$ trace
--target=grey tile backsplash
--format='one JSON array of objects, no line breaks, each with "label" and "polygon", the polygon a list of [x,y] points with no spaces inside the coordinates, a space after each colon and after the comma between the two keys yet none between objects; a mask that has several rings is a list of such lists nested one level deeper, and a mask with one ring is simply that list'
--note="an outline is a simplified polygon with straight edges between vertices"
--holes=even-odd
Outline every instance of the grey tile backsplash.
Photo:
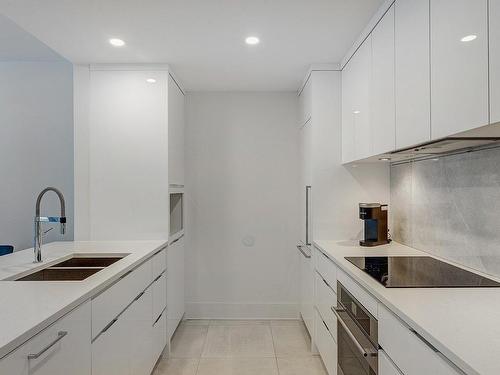
[{"label": "grey tile backsplash", "polygon": [[404,244],[496,276],[500,276],[500,148],[443,157],[437,160],[427,160],[391,166],[391,231],[393,239]]}]

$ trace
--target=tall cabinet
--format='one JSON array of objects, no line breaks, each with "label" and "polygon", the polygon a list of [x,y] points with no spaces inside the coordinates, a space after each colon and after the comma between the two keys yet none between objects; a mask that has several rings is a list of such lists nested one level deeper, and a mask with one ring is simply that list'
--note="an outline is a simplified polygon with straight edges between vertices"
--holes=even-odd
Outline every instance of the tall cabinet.
[{"label": "tall cabinet", "polygon": [[184,199],[184,93],[167,65],[107,65],[75,66],[75,189],[80,197],[75,203],[75,226],[76,238],[81,240],[168,240],[166,273],[161,282],[167,284],[163,292],[167,301],[166,314],[166,324],[160,324],[166,343],[171,338],[184,314],[184,222],[182,206]]},{"label": "tall cabinet", "polygon": [[[389,202],[389,166],[384,164],[360,165],[355,167],[342,165],[343,156],[342,151],[342,91],[341,72],[333,68],[329,70],[316,70],[312,68],[304,87],[300,92],[299,100],[300,106],[299,125],[301,181],[298,187],[300,191],[301,223],[299,247],[301,292],[300,297],[300,312],[313,341],[323,358],[328,358],[328,351],[336,352],[336,333],[328,330],[321,320],[328,318],[315,309],[314,296],[318,293],[315,286],[318,277],[315,270],[314,257],[314,240],[356,239],[362,228],[358,213],[358,202]],[[358,89],[365,92],[365,103],[353,94],[349,109],[364,108],[355,104],[366,105],[366,99],[370,94],[370,89],[362,86],[361,81]],[[363,71],[367,67],[364,61],[354,61],[355,70]],[[361,56],[371,56],[371,50],[361,51]],[[337,366],[327,366],[333,375]],[[365,71],[366,76],[371,76],[370,70]]]}]

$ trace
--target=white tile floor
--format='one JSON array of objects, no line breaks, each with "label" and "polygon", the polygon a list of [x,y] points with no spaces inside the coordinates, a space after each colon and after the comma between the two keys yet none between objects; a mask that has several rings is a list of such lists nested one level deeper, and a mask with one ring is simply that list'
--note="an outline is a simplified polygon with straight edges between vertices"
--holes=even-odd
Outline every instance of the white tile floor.
[{"label": "white tile floor", "polygon": [[188,320],[181,324],[174,335],[170,358],[161,360],[158,364],[153,375],[327,375],[319,356],[310,352],[310,340],[302,321],[257,321],[235,320]]}]

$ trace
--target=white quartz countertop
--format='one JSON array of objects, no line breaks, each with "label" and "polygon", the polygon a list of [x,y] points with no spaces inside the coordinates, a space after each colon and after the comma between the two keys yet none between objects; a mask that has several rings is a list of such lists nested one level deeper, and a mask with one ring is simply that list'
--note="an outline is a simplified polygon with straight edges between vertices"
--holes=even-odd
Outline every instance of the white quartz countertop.
[{"label": "white quartz countertop", "polygon": [[[43,263],[33,263],[33,250],[31,249],[16,252],[13,254],[0,257],[0,359],[27,340],[88,299],[151,256],[157,251],[167,245],[167,241],[141,241],[57,242],[43,245],[42,250]],[[97,254],[129,254],[122,259],[82,281],[8,281],[16,275],[26,275],[70,257],[74,254]]]},{"label": "white quartz countertop", "polygon": [[[315,241],[315,245],[345,272],[352,277],[365,289],[439,350],[445,356],[467,374],[495,375],[500,373],[500,288],[386,288],[370,276],[347,261],[344,257],[349,256],[427,256],[436,257],[397,243],[371,248],[364,248],[351,241]],[[476,273],[480,273],[452,262],[447,262]],[[500,280],[489,275],[481,274],[497,281]]]}]

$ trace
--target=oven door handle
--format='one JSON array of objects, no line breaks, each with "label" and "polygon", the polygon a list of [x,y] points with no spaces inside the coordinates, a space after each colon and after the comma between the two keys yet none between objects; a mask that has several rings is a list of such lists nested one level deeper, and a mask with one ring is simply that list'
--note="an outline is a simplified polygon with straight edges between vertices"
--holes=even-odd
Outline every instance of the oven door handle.
[{"label": "oven door handle", "polygon": [[379,353],[369,349],[363,348],[359,343],[348,327],[339,313],[347,311],[343,308],[332,306],[331,310],[333,311],[337,318],[339,323],[340,323],[348,335],[351,340],[355,345],[360,353],[365,357],[377,355]]}]

